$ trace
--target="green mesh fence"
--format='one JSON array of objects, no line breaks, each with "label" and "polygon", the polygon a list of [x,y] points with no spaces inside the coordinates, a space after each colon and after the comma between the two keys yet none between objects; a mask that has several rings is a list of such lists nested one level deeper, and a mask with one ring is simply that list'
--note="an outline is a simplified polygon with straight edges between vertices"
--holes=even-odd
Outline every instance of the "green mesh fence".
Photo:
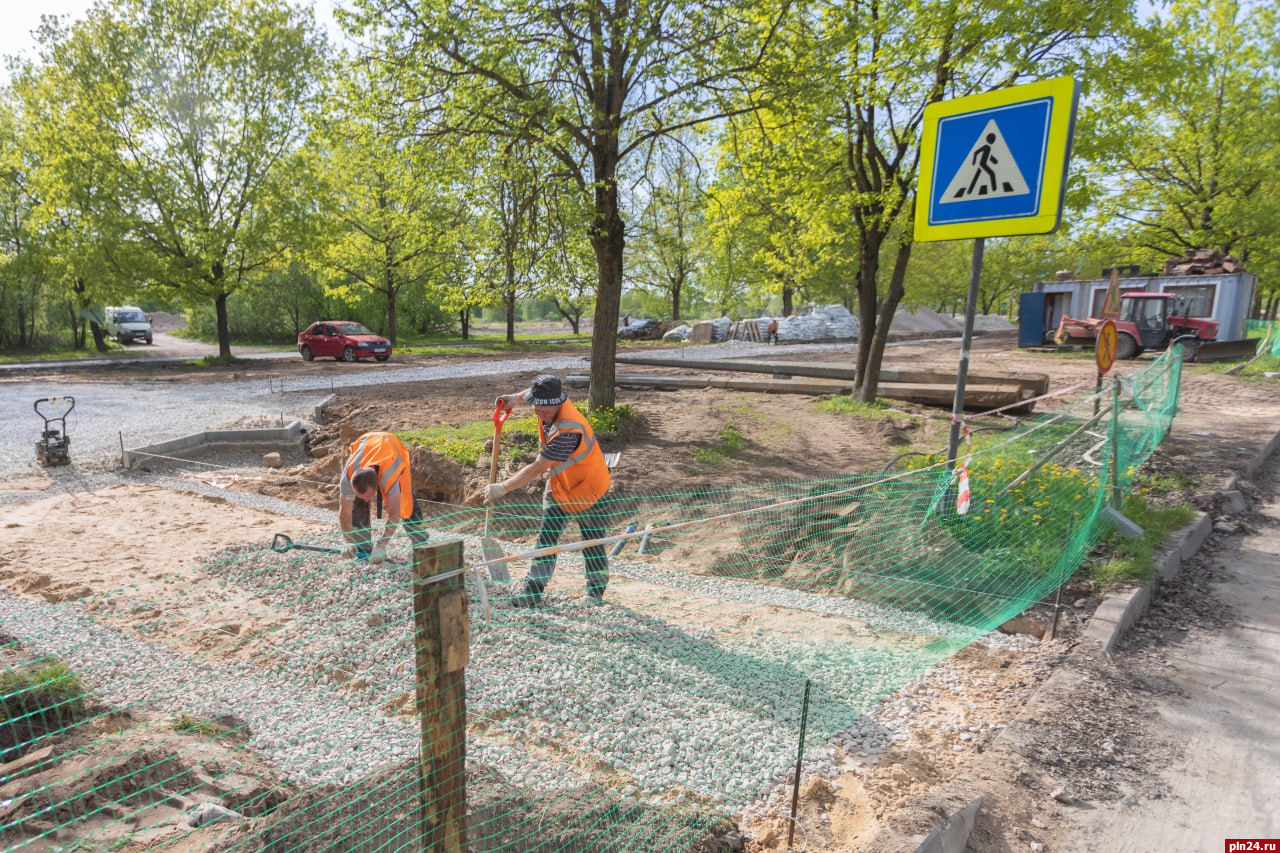
[{"label": "green mesh fence", "polygon": [[[611,538],[633,526],[637,535],[611,543],[604,606],[581,602],[585,564],[581,552],[564,553],[538,608],[514,607],[528,560],[512,561],[512,583],[490,582],[479,547],[484,510],[431,504],[426,512],[434,543],[463,536],[465,574],[417,585],[402,536],[387,563],[371,564],[298,549],[280,553],[263,545],[230,549],[207,561],[197,585],[158,581],[59,603],[13,594],[0,595],[0,834],[6,849],[337,850],[713,850],[743,810],[786,780],[798,752],[804,687],[811,686],[804,749],[820,752],[867,729],[866,711],[925,670],[1050,593],[1070,575],[1107,530],[1101,511],[1167,433],[1177,408],[1181,358],[1173,351],[1136,373],[1026,422],[975,419],[953,472],[942,455],[908,454],[881,473],[608,496],[603,521]],[[509,555],[531,550],[543,514],[540,503],[508,499],[495,510],[489,529]],[[465,601],[472,620],[465,652],[428,632],[415,641],[415,607],[432,615]],[[561,544],[581,539],[572,519]]]}]

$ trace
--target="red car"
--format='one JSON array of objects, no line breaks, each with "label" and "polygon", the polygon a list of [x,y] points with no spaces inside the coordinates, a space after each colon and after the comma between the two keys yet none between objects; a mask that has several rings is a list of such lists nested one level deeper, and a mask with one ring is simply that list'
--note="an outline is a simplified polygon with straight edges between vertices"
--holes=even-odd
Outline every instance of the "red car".
[{"label": "red car", "polygon": [[316,357],[331,357],[349,362],[370,358],[383,362],[388,360],[392,351],[392,345],[387,339],[375,334],[360,323],[345,321],[321,321],[313,324],[298,336],[298,347],[303,360],[310,361]]}]

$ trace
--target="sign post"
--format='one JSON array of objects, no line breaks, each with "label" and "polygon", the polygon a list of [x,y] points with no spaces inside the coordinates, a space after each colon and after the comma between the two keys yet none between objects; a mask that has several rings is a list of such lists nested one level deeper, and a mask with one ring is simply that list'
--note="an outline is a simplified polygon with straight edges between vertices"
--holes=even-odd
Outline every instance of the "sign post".
[{"label": "sign post", "polygon": [[962,416],[985,237],[1051,233],[1060,223],[1079,88],[1073,78],[1064,77],[929,105],[925,111],[913,238],[921,242],[974,238],[975,242],[947,458],[948,469],[954,468]]}]

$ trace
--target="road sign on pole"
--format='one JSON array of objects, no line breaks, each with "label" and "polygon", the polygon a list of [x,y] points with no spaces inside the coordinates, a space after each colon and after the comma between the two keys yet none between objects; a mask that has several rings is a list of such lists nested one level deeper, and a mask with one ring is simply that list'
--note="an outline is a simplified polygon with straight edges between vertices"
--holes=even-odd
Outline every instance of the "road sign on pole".
[{"label": "road sign on pole", "polygon": [[1115,322],[1109,319],[1102,324],[1097,336],[1095,352],[1097,366],[1100,373],[1105,374],[1112,368],[1116,357],[1118,344],[1118,334]]},{"label": "road sign on pole", "polygon": [[929,105],[925,111],[914,234],[917,242],[1048,233],[1059,226],[1079,88],[1073,78],[1064,77]]},{"label": "road sign on pole", "polygon": [[1120,298],[1119,275],[1118,269],[1112,268],[1108,289],[1106,293],[1101,313],[1101,317],[1108,320],[1118,319],[1120,315]]}]

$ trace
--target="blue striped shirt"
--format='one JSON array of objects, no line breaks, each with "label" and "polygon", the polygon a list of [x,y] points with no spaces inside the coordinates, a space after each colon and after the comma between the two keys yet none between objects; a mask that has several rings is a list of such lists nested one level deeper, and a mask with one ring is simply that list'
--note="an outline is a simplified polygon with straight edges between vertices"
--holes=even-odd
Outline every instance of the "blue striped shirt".
[{"label": "blue striped shirt", "polygon": [[[581,442],[582,437],[581,433],[557,433],[550,437],[547,442],[540,450],[540,456],[556,463],[563,462],[576,452]],[[549,424],[543,423],[544,432]]]}]

